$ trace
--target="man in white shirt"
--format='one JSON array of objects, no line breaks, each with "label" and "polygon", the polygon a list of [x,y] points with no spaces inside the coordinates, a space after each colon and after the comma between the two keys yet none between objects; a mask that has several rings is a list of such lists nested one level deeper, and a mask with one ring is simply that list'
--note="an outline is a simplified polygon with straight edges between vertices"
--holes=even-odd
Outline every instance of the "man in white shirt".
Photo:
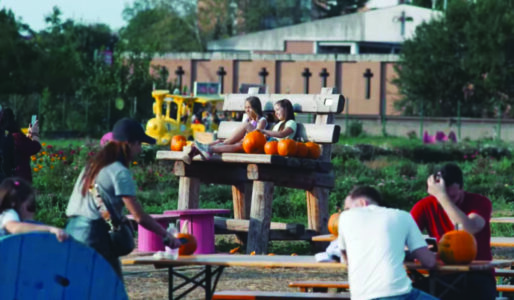
[{"label": "man in white shirt", "polygon": [[405,246],[409,249],[410,255],[419,260],[426,268],[433,268],[436,263],[435,255],[429,249],[418,227],[408,212],[378,206],[382,201],[380,193],[372,187],[362,186],[353,189],[345,200],[345,210],[340,216],[338,241],[342,254],[348,265],[349,280],[352,299],[359,300],[394,300],[432,300],[436,298],[412,287],[411,281],[408,277],[403,264],[405,259]]}]

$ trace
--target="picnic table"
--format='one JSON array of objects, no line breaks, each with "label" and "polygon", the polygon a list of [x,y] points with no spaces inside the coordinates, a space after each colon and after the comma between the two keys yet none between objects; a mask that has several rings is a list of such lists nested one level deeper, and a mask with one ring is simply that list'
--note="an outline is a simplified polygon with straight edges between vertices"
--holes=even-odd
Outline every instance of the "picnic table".
[{"label": "picnic table", "polygon": [[[128,257],[122,260],[123,265],[153,265],[157,268],[168,268],[168,293],[169,299],[180,299],[185,296],[195,288],[199,287],[205,289],[205,299],[208,300],[212,298],[218,281],[225,267],[246,267],[269,268],[313,268],[322,270],[327,269],[339,269],[343,271],[347,269],[345,263],[327,262],[317,262],[313,256],[298,256],[276,255],[271,256],[261,255],[236,255],[214,254],[203,255],[182,256],[175,260],[161,259],[156,259],[152,257]],[[430,271],[428,277],[438,274],[448,272],[454,272],[461,273],[464,277],[468,272],[477,271],[488,271],[498,267],[511,267],[512,260],[497,260],[493,261],[475,261],[467,265],[438,265],[435,269]],[[183,273],[175,268],[183,266],[199,266],[203,268],[196,274]],[[411,262],[406,262],[405,266],[407,270],[415,271],[424,269],[419,263]],[[174,298],[174,292],[187,286],[189,284],[193,285]],[[186,281],[178,285],[174,284],[174,277],[182,278]],[[435,288],[437,284],[431,284],[431,288]],[[435,281],[437,277],[433,277]]]},{"label": "picnic table", "polygon": [[[491,237],[491,241],[490,243],[492,247],[514,247],[514,237]],[[335,235],[331,234],[327,234],[323,235],[319,235],[312,237],[312,241],[315,242],[330,242],[334,241],[337,237]],[[426,234],[424,237],[427,238]]]},{"label": "picnic table", "polygon": [[510,224],[514,224],[514,217],[495,217],[490,219],[490,223],[495,223]]}]

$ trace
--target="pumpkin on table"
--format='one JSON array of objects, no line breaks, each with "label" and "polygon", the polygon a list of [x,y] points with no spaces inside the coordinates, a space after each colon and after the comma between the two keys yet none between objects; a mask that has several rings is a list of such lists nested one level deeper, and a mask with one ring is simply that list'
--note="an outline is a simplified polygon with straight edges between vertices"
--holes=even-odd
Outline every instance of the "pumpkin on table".
[{"label": "pumpkin on table", "polygon": [[332,214],[329,219],[328,224],[328,231],[332,234],[336,236],[338,236],[338,232],[339,218],[341,211],[338,212],[333,214]]},{"label": "pumpkin on table", "polygon": [[304,142],[297,142],[296,147],[296,156],[302,158],[304,158],[308,156],[308,149]]},{"label": "pumpkin on table", "polygon": [[313,159],[318,159],[321,155],[321,149],[319,145],[313,142],[306,142],[305,144],[308,149],[308,152],[307,157]]},{"label": "pumpkin on table", "polygon": [[171,147],[170,147],[172,151],[183,151],[183,147],[187,144],[187,140],[186,140],[185,136],[179,135],[174,135],[171,141]]},{"label": "pumpkin on table", "polygon": [[441,238],[438,244],[438,254],[442,261],[447,264],[468,264],[476,258],[477,252],[477,246],[475,238],[472,234],[464,230],[458,230],[458,224],[455,225],[457,229],[445,233]]},{"label": "pumpkin on table", "polygon": [[275,155],[278,154],[278,141],[269,141],[265,144],[264,149],[265,154],[271,155]]},{"label": "pumpkin on table", "polygon": [[266,137],[260,132],[256,131],[252,131],[245,136],[243,140],[243,148],[246,153],[251,153],[256,154],[265,152],[264,151],[264,147],[266,143]]},{"label": "pumpkin on table", "polygon": [[180,245],[179,250],[179,255],[191,255],[196,251],[197,247],[197,243],[196,239],[193,235],[186,233],[177,233],[177,238],[186,240],[186,242]]},{"label": "pumpkin on table", "polygon": [[290,139],[283,139],[278,142],[278,146],[277,151],[278,149],[278,154],[282,156],[294,156],[296,153],[296,143],[294,140]]}]

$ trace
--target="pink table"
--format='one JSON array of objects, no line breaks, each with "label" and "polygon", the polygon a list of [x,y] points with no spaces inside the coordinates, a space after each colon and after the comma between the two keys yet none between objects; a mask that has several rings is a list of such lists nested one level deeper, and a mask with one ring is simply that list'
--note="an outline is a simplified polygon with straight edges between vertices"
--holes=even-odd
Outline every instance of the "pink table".
[{"label": "pink table", "polygon": [[[162,239],[162,237],[146,229],[142,226],[138,224],[138,245],[137,247],[139,252],[149,252],[164,251],[164,245]],[[161,226],[166,229],[171,221],[172,221],[178,218],[175,216],[167,215],[151,214],[151,217],[157,221]],[[132,216],[128,214],[127,218],[134,220]]]},{"label": "pink table", "polygon": [[210,254],[215,253],[215,243],[214,239],[215,235],[214,228],[214,215],[219,214],[229,214],[231,211],[227,209],[187,209],[185,210],[177,210],[165,211],[163,215],[170,216],[179,217],[180,221],[180,225],[178,229],[180,231],[185,221],[188,221],[187,228],[188,232],[196,238],[197,242],[197,248],[194,254]]}]

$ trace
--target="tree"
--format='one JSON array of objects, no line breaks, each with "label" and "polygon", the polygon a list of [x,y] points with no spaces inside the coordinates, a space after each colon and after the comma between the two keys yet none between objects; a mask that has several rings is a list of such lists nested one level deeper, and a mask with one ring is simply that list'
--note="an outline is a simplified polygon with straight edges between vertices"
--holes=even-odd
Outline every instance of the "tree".
[{"label": "tree", "polygon": [[328,0],[313,0],[313,6],[316,11],[319,18],[326,18],[338,16],[345,14],[357,12],[357,11],[365,6],[368,0],[338,0],[334,1]]},{"label": "tree", "polygon": [[398,78],[395,82],[404,98],[395,105],[406,114],[416,114],[423,110],[425,114],[437,116],[457,116],[458,104],[461,103],[462,116],[477,117],[493,114],[499,98],[506,104],[510,104],[513,92],[514,68],[514,35],[513,0],[483,0],[476,3],[465,1],[454,1],[450,3],[445,16],[419,26],[413,38],[404,43],[400,61],[397,65]]}]

